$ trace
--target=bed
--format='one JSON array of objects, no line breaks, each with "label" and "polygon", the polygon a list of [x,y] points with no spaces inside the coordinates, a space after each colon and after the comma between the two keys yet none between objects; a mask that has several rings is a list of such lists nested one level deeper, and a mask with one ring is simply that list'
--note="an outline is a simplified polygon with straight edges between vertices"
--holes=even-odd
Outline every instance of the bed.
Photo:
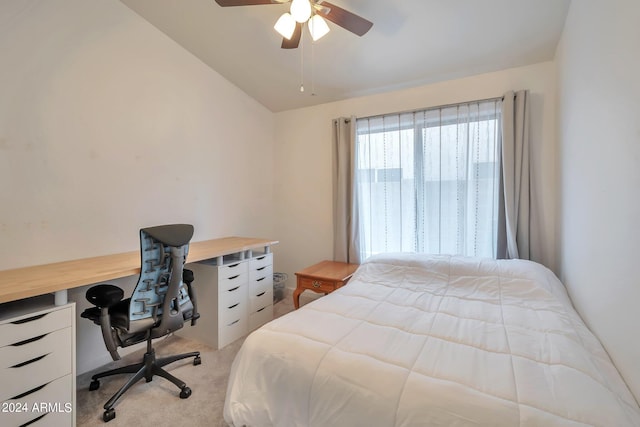
[{"label": "bed", "polygon": [[225,421],[233,426],[349,426],[585,426],[640,426],[640,408],[605,351],[572,307],[564,287],[550,270],[533,262],[521,260],[498,260],[412,254],[386,254],[374,256],[362,264],[346,286],[271,322],[247,337],[232,366],[224,409]]}]

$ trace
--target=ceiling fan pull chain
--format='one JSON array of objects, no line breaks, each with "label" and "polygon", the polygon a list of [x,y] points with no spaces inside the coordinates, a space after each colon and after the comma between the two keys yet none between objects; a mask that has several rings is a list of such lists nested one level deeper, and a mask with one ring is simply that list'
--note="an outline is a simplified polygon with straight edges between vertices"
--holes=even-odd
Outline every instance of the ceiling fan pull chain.
[{"label": "ceiling fan pull chain", "polygon": [[315,66],[314,57],[314,49],[315,41],[312,40],[311,45],[311,96],[315,96],[315,90],[314,71],[314,64]]},{"label": "ceiling fan pull chain", "polygon": [[300,42],[301,61],[300,62],[301,69],[300,92],[303,93],[305,89],[304,88],[304,31],[302,31]]}]

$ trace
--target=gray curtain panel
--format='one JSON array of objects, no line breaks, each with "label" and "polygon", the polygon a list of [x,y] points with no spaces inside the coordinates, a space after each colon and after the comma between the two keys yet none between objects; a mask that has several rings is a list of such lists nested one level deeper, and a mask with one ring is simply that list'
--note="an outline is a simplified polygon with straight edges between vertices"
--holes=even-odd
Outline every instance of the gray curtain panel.
[{"label": "gray curtain panel", "polygon": [[360,263],[358,245],[357,208],[355,204],[354,185],[355,147],[355,117],[347,118],[333,119],[333,135],[332,139],[333,159],[333,210],[334,232],[334,260],[343,262]]},{"label": "gray curtain panel", "polygon": [[505,224],[503,238],[506,243],[506,249],[505,258],[511,258],[530,259],[530,230],[531,226],[530,207],[530,170],[529,147],[529,92],[524,90],[516,92],[510,91],[505,94],[502,106],[502,184],[504,192],[504,220]]}]

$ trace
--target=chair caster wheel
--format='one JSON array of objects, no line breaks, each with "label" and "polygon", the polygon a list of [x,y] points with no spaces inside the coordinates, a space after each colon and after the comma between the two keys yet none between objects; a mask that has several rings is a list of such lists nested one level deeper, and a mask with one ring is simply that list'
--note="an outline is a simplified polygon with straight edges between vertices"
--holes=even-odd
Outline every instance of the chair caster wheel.
[{"label": "chair caster wheel", "polygon": [[193,361],[193,365],[195,365],[196,366],[201,364],[202,362],[201,363],[201,358],[200,356],[196,356]]},{"label": "chair caster wheel", "polygon": [[94,380],[90,383],[89,388],[89,390],[92,391],[96,390],[100,387],[100,383],[98,380]]},{"label": "chair caster wheel", "polygon": [[104,422],[108,422],[112,420],[116,417],[116,414],[114,409],[107,409],[103,414],[103,420]]},{"label": "chair caster wheel", "polygon": [[189,397],[191,395],[192,391],[189,387],[185,386],[186,387],[183,387],[179,395],[181,399],[185,399]]}]

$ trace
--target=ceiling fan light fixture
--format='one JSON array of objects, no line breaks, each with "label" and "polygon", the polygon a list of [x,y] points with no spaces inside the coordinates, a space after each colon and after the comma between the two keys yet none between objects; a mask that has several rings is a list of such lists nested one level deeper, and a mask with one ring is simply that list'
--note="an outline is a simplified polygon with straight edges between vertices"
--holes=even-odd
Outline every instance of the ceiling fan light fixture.
[{"label": "ceiling fan light fixture", "polygon": [[311,16],[312,11],[312,7],[309,0],[292,0],[290,8],[290,12],[293,17],[297,22],[302,23],[306,22]]},{"label": "ceiling fan light fixture", "polygon": [[286,39],[290,40],[295,30],[296,26],[296,21],[293,16],[289,13],[284,13],[278,20],[274,26],[275,30]]},{"label": "ceiling fan light fixture", "polygon": [[316,41],[328,33],[330,30],[325,20],[319,15],[315,14],[308,22],[308,27],[313,41]]}]

